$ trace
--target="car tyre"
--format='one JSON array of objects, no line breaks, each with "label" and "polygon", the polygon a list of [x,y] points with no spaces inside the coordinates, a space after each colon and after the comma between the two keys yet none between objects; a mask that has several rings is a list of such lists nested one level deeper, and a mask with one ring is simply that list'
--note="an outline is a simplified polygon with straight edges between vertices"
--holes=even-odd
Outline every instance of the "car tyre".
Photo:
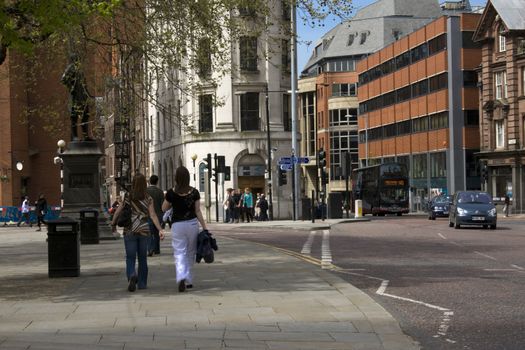
[{"label": "car tyre", "polygon": [[488,229],[488,225],[483,225],[483,229]]},{"label": "car tyre", "polygon": [[460,225],[457,221],[457,217],[454,223],[454,228],[456,229],[460,229]]},{"label": "car tyre", "polygon": [[495,230],[497,227],[497,225],[495,224],[491,225],[490,224],[490,229],[493,230]]},{"label": "car tyre", "polygon": [[453,227],[454,225],[450,219],[449,220],[449,227]]}]

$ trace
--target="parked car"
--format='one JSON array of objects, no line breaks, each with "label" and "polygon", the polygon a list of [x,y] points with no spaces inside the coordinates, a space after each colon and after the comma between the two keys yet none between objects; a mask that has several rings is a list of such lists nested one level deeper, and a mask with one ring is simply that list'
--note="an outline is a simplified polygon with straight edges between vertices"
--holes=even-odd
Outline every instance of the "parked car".
[{"label": "parked car", "polygon": [[481,225],[485,228],[496,229],[497,223],[497,213],[495,205],[493,204],[491,195],[485,192],[479,191],[458,191],[454,195],[450,204],[449,217],[449,226],[458,229],[463,225]]},{"label": "parked car", "polygon": [[434,220],[438,217],[449,217],[449,207],[452,197],[448,195],[440,195],[435,197],[429,202],[428,207],[428,220]]}]

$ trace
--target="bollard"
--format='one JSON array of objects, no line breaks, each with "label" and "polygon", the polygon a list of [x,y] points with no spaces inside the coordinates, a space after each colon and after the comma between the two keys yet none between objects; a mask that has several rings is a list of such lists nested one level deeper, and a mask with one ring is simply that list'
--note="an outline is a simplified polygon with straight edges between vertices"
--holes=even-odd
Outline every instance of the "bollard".
[{"label": "bollard", "polygon": [[70,218],[62,218],[54,220],[47,221],[48,231],[48,275],[50,278],[59,277],[78,277],[80,274],[80,245],[78,227],[78,222]]},{"label": "bollard", "polygon": [[362,204],[362,200],[355,200],[355,218],[359,218],[363,216]]}]

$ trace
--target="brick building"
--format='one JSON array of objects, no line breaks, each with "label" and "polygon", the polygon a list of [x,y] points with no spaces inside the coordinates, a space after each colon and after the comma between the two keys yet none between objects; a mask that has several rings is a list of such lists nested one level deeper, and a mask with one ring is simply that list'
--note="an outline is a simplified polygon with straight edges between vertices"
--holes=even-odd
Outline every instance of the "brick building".
[{"label": "brick building", "polygon": [[476,30],[474,39],[479,41],[482,45],[482,56],[481,67],[479,71],[481,92],[479,100],[479,108],[481,112],[480,128],[481,146],[479,157],[487,173],[485,187],[497,200],[502,200],[507,193],[513,201],[513,211],[523,212],[523,206],[525,179],[524,169],[525,159],[525,121],[525,21],[525,0],[489,0]]},{"label": "brick building", "polygon": [[360,111],[358,120],[359,136],[359,158],[362,166],[391,161],[406,163],[410,170],[411,196],[412,210],[421,210],[426,200],[438,192],[452,193],[457,190],[480,188],[479,168],[475,156],[479,149],[479,122],[477,76],[476,69],[481,61],[481,46],[472,40],[480,15],[471,13],[460,13],[452,15],[445,15],[376,52],[358,63],[359,85],[358,94]]}]

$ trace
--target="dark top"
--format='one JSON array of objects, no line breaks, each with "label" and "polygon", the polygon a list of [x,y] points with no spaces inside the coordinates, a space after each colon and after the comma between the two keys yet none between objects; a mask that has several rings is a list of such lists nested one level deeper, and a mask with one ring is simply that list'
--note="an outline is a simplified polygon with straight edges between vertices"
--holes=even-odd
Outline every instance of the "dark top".
[{"label": "dark top", "polygon": [[39,198],[36,204],[36,207],[37,215],[45,215],[47,212],[47,202],[45,198]]},{"label": "dark top", "polygon": [[197,217],[195,211],[195,202],[200,200],[200,195],[199,191],[192,187],[188,194],[181,195],[173,191],[173,189],[168,190],[166,194],[166,200],[172,205],[173,211],[172,218],[172,222],[178,222],[182,221],[191,220]]},{"label": "dark top", "polygon": [[162,221],[163,212],[162,211],[162,205],[164,198],[164,193],[161,189],[156,186],[152,185],[147,188],[147,192],[152,198],[155,212],[160,221]]}]

